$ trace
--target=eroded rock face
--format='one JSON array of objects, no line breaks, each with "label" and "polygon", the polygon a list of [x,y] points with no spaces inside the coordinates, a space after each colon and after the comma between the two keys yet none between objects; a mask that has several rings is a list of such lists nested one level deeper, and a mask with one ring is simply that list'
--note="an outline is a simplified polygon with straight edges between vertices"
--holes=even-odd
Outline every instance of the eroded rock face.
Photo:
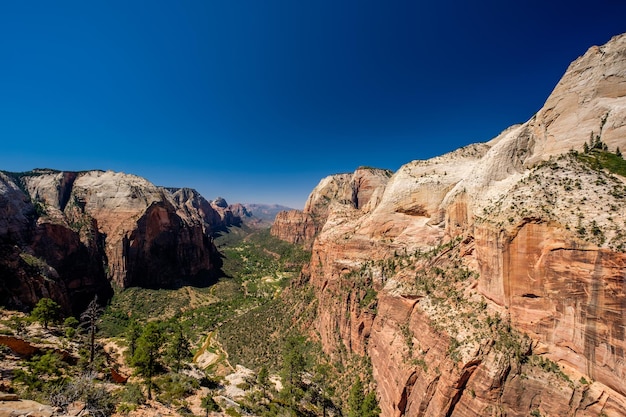
[{"label": "eroded rock face", "polygon": [[11,239],[19,240],[23,238],[30,225],[30,216],[34,210],[33,206],[29,203],[28,198],[19,188],[12,179],[0,171],[0,236],[7,236]]},{"label": "eroded rock face", "polygon": [[310,248],[313,243],[314,238],[325,224],[330,212],[332,203],[356,209],[363,213],[373,210],[380,201],[386,185],[391,175],[391,171],[379,169],[361,167],[352,174],[337,174],[322,179],[308,198],[303,211],[293,210],[278,213],[271,228],[271,234],[283,240]]},{"label": "eroded rock face", "polygon": [[42,297],[52,297],[66,308],[80,312],[97,293],[104,300],[110,296],[112,284],[124,288],[129,286],[170,287],[191,279],[200,284],[220,262],[210,236],[213,231],[241,221],[222,199],[212,204],[192,189],[166,189],[155,186],[143,178],[121,173],[96,171],[78,173],[41,170],[12,178],[2,174],[0,185],[0,208],[7,215],[6,227],[0,229],[0,238],[3,242],[2,267],[6,274],[3,286],[7,305],[22,308],[33,305]]},{"label": "eroded rock face", "polygon": [[292,243],[302,245],[306,247],[310,247],[317,232],[315,223],[312,216],[299,210],[292,210],[288,211],[281,211],[276,216],[271,230],[271,234],[280,239]]},{"label": "eroded rock face", "polygon": [[[593,48],[571,65],[541,110],[527,123],[511,127],[488,143],[472,145],[431,160],[409,162],[390,178],[377,183],[366,173],[326,177],[313,191],[302,214],[284,214],[272,232],[283,239],[303,240],[312,220],[316,229],[311,262],[305,271],[319,302],[312,333],[320,336],[325,352],[336,358],[342,349],[370,357],[384,416],[497,416],[556,415],[626,416],[624,308],[626,269],[626,178],[598,170],[576,154],[591,137],[599,137],[611,150],[626,149],[626,34]],[[357,194],[366,179],[364,199]]]},{"label": "eroded rock face", "polygon": [[[559,228],[543,223],[531,222],[520,226],[513,237],[482,227],[476,235],[477,251],[482,260],[480,268],[486,271],[480,275],[491,278],[479,281],[479,288],[496,302],[507,308],[511,323],[534,339],[550,346],[550,357],[555,361],[590,377],[625,395],[626,389],[623,378],[626,373],[624,358],[625,340],[623,326],[623,307],[626,303],[626,294],[623,290],[626,270],[626,253],[607,250],[572,239]],[[488,256],[491,252],[497,254],[491,261]]]}]

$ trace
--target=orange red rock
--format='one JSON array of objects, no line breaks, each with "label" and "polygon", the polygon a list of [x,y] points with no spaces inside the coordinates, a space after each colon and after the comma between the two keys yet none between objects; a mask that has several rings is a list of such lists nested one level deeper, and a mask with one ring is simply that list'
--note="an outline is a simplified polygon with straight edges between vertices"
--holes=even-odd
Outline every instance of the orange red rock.
[{"label": "orange red rock", "polygon": [[[594,47],[571,65],[541,110],[526,123],[509,128],[488,143],[469,146],[431,160],[410,162],[388,178],[362,170],[323,179],[311,194],[303,212],[282,214],[271,231],[275,236],[312,246],[312,261],[304,271],[319,300],[313,334],[319,335],[325,351],[336,358],[342,349],[370,357],[383,416],[525,416],[538,413],[544,416],[626,416],[626,384],[624,314],[626,292],[625,217],[626,178],[587,168],[570,150],[582,151],[584,143],[597,136],[612,150],[626,147],[626,35],[620,35],[602,47]],[[462,268],[475,272],[478,277],[443,286],[442,277]],[[415,255],[449,243],[455,244],[427,262]],[[415,289],[416,279],[430,270],[432,289]],[[368,290],[376,293],[375,301],[366,305]]]}]

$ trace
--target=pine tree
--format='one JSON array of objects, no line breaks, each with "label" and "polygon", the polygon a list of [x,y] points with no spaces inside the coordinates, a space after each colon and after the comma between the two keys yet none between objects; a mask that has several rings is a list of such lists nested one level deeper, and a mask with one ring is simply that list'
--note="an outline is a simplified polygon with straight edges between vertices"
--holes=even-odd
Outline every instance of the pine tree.
[{"label": "pine tree", "polygon": [[136,348],[138,339],[141,335],[141,328],[139,324],[132,318],[127,327],[125,332],[126,340],[128,345],[130,357],[132,359],[135,353]]},{"label": "pine tree", "polygon": [[172,364],[172,369],[176,372],[180,371],[181,367],[182,361],[191,358],[191,347],[189,341],[183,334],[182,327],[178,322],[173,325],[173,335],[167,349],[167,355]]},{"label": "pine tree", "polygon": [[362,407],[362,417],[377,417],[380,415],[381,411],[376,397],[375,392],[371,391],[365,396]]},{"label": "pine tree", "polygon": [[362,382],[358,375],[355,382],[351,387],[348,399],[348,417],[362,417],[362,409],[365,399]]},{"label": "pine tree", "polygon": [[147,388],[148,399],[153,399],[151,394],[153,384],[152,379],[160,365],[160,352],[164,342],[161,326],[157,323],[153,322],[149,322],[144,328],[141,336],[138,340],[136,349],[131,363],[136,367],[136,373],[144,377]]},{"label": "pine tree", "polygon": [[593,143],[592,149],[602,149],[603,145],[601,139],[599,135],[596,135],[595,139]]},{"label": "pine tree", "polygon": [[357,376],[357,378],[350,391],[348,399],[348,417],[378,417],[381,411],[378,404],[375,393],[372,391],[364,395],[364,389],[360,377]]},{"label": "pine tree", "polygon": [[282,375],[284,383],[284,388],[282,391],[288,401],[290,401],[292,406],[296,406],[295,405],[302,394],[301,386],[302,382],[302,374],[305,370],[306,362],[304,357],[301,351],[302,347],[300,341],[294,337],[287,340],[283,354],[283,364]]},{"label": "pine tree", "polygon": [[330,376],[331,372],[331,366],[327,364],[318,364],[315,369],[313,381],[317,389],[318,403],[321,403],[322,409],[322,416],[326,417],[327,407],[332,404],[330,400],[332,393],[332,389],[329,383]]},{"label": "pine tree", "polygon": [[257,375],[257,382],[260,386],[262,390],[263,395],[265,396],[266,394],[266,390],[269,385],[269,373],[267,367],[263,366],[262,366],[259,371]]},{"label": "pine tree", "polygon": [[212,411],[220,411],[220,407],[219,406],[214,400],[210,394],[209,394],[202,398],[201,402],[201,406],[206,412],[206,416],[208,417],[209,412]]},{"label": "pine tree", "polygon": [[621,158],[622,158],[622,154],[620,149],[618,146],[616,149],[616,154],[615,152],[616,156],[617,156]]},{"label": "pine tree", "polygon": [[76,330],[80,323],[74,316],[70,316],[65,319],[63,325],[65,329],[65,335],[68,339],[72,339],[76,334]]},{"label": "pine tree", "polygon": [[49,323],[54,321],[58,318],[60,310],[60,306],[56,302],[49,298],[41,298],[33,310],[31,316],[41,323],[45,329],[49,329],[48,328]]}]

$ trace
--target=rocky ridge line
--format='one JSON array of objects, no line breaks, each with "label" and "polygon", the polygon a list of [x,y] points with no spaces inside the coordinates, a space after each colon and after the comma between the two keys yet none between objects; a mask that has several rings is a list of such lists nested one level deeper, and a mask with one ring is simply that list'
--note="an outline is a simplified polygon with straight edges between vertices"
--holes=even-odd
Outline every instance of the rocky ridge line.
[{"label": "rocky ridge line", "polygon": [[2,301],[4,305],[20,309],[34,305],[41,297],[52,297],[69,311],[80,312],[97,293],[104,301],[112,294],[112,286],[123,288],[131,286],[173,287],[188,279],[200,284],[221,264],[211,236],[214,231],[242,222],[222,198],[209,202],[193,189],[168,189],[156,186],[137,176],[109,171],[63,172],[48,170],[37,170],[27,173],[0,173],[0,270],[5,278],[2,284]]},{"label": "rocky ridge line", "polygon": [[[524,124],[511,127],[487,143],[471,145],[435,159],[409,162],[384,181],[373,171],[327,177],[313,191],[304,211],[281,214],[272,230],[273,235],[312,246],[312,259],[301,280],[313,286],[319,304],[312,336],[319,338],[327,354],[337,358],[343,349],[371,359],[383,416],[466,416],[533,415],[626,416],[625,356],[626,338],[623,330],[624,280],[626,273],[625,236],[626,178],[590,165],[580,153],[588,140],[601,140],[611,152],[626,148],[626,35],[619,35],[601,47],[593,47],[571,64],[541,110]],[[366,177],[372,186],[364,204],[355,204],[356,177]]]}]

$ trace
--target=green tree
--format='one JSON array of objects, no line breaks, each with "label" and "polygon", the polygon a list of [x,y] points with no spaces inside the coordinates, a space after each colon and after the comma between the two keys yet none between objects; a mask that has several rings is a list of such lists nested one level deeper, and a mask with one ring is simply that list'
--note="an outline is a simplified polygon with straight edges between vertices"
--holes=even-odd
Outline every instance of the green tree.
[{"label": "green tree", "polygon": [[302,373],[304,372],[306,364],[305,359],[302,353],[302,344],[300,340],[292,337],[287,340],[283,353],[283,365],[282,370],[284,385],[285,385],[283,391],[289,401],[294,405],[297,401],[301,394]]},{"label": "green tree", "polygon": [[148,399],[152,399],[152,389],[153,383],[152,378],[156,373],[160,365],[160,352],[164,343],[164,339],[162,333],[162,326],[158,323],[154,322],[150,322],[145,326],[140,338],[137,340],[137,346],[132,361],[133,366],[135,366],[137,374],[143,376],[147,387],[147,391]]},{"label": "green tree", "polygon": [[123,405],[122,407],[134,409],[137,405],[145,404],[145,399],[142,392],[139,384],[133,383],[127,383],[122,390],[117,391],[116,399],[119,405]]},{"label": "green tree", "polygon": [[616,156],[617,156],[621,158],[622,158],[622,153],[619,147],[616,148],[616,154],[615,152]]},{"label": "green tree", "polygon": [[263,396],[267,395],[266,394],[267,387],[269,386],[269,373],[267,367],[263,366],[262,366],[259,371],[257,375],[257,382],[261,388],[262,390]]},{"label": "green tree", "polygon": [[26,369],[17,368],[14,372],[14,377],[15,381],[22,383],[30,390],[31,394],[40,395],[56,385],[62,384],[63,378],[63,371],[64,363],[59,354],[52,352],[48,352],[42,355],[36,355],[32,357],[30,361],[26,362]]},{"label": "green tree", "polygon": [[32,317],[43,325],[44,328],[47,329],[49,323],[54,322],[58,318],[60,310],[60,306],[56,302],[49,298],[41,298],[33,310],[31,314]]},{"label": "green tree", "polygon": [[358,375],[355,382],[352,386],[349,393],[348,402],[348,417],[362,417],[361,413],[365,398],[364,393],[362,382]]},{"label": "green tree", "polygon": [[173,334],[167,348],[167,355],[168,359],[172,365],[172,369],[176,372],[180,371],[183,360],[190,359],[191,357],[191,346],[189,341],[183,334],[182,326],[178,323],[173,323]]},{"label": "green tree", "polygon": [[130,357],[132,359],[134,355],[136,350],[137,342],[141,335],[141,326],[133,319],[131,319],[126,329],[125,334],[126,340],[128,344]]},{"label": "green tree", "polygon": [[206,412],[206,416],[208,417],[209,412],[214,411],[220,411],[220,408],[211,395],[212,394],[207,394],[206,396],[202,398],[201,402],[201,406]]},{"label": "green tree", "polygon": [[364,389],[360,377],[357,376],[357,378],[350,391],[348,399],[348,417],[378,417],[381,411],[374,391],[364,394]]},{"label": "green tree", "polygon": [[371,391],[365,396],[362,407],[362,417],[378,417],[381,412],[375,392]]},{"label": "green tree", "polygon": [[330,398],[333,392],[329,382],[332,368],[329,364],[318,364],[315,369],[313,380],[314,385],[316,389],[316,393],[318,405],[322,405],[322,413],[323,417],[326,417],[327,407],[332,404]]},{"label": "green tree", "polygon": [[74,316],[70,316],[65,319],[63,324],[65,331],[65,336],[69,339],[75,338],[74,337],[76,333],[76,330],[80,323],[79,322]]},{"label": "green tree", "polygon": [[10,318],[9,324],[8,324],[10,328],[14,330],[15,334],[19,336],[23,336],[26,332],[26,319],[23,318],[18,316],[15,316]]},{"label": "green tree", "polygon": [[592,145],[592,149],[598,149],[602,150],[603,148],[603,143],[599,135],[596,135]]}]

